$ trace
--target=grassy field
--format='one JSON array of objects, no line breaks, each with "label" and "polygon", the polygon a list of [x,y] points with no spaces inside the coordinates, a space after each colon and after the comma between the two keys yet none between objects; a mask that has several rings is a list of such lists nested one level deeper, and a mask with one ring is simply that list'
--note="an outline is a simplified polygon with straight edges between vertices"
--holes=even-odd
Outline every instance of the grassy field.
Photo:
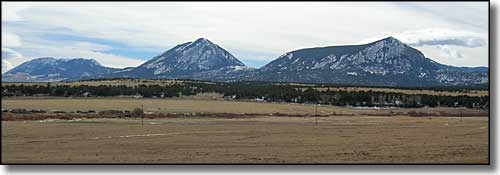
[{"label": "grassy field", "polygon": [[[272,103],[236,101],[212,100],[207,100],[211,98],[197,99],[193,97],[188,98],[166,99],[144,99],[122,98],[55,98],[51,97],[47,98],[32,98],[34,97],[22,98],[17,97],[15,98],[2,98],[2,109],[30,109],[57,110],[72,112],[79,110],[82,111],[93,110],[97,111],[110,110],[132,110],[143,106],[145,112],[178,113],[208,113],[257,114],[271,114],[276,113],[294,115],[316,115],[316,105],[310,104]],[[369,108],[365,109],[350,107],[344,107],[325,105],[317,106],[318,115],[352,115],[356,116],[365,115],[379,115],[379,116],[400,114],[405,115],[412,112],[432,115],[449,116],[488,116],[488,112],[471,109],[457,108],[391,108],[375,109]],[[214,95],[215,99],[218,96]]]},{"label": "grassy field", "polygon": [[488,117],[471,117],[460,119],[452,117],[373,117],[334,116],[336,117],[320,117],[316,125],[315,117],[257,117],[241,119],[193,118],[147,119],[142,126],[139,120],[131,119],[96,119],[17,121],[2,121],[2,163],[475,163],[488,163]]},{"label": "grassy field", "polygon": [[[14,97],[16,98],[2,98],[2,109],[40,109],[48,111],[47,116],[55,115],[72,116],[65,120],[53,119],[17,121],[2,121],[2,163],[474,163],[488,163],[488,112],[462,108],[359,108],[322,105],[317,107],[319,117],[312,116],[316,113],[316,104],[268,103],[245,101],[223,101],[218,94],[205,94],[197,97],[166,99],[100,98]],[[71,112],[78,111],[130,110],[143,106],[147,113],[174,113],[179,114],[190,113],[190,116],[178,115],[174,117],[145,119],[143,126],[138,118],[109,118],[95,114],[98,118],[82,118]],[[202,117],[201,113],[234,116],[230,118],[216,117]],[[70,112],[66,114],[50,114],[51,109]],[[1,113],[6,116],[39,114],[27,114]]]}]

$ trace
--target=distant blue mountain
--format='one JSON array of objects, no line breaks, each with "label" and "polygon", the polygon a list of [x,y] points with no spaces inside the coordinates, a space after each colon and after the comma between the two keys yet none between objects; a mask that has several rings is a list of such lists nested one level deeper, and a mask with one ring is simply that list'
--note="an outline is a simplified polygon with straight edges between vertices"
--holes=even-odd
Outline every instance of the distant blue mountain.
[{"label": "distant blue mountain", "polygon": [[105,67],[101,65],[96,61],[92,59],[85,59],[81,58],[73,59],[58,59],[50,57],[46,57],[44,58],[40,58],[25,62],[3,74],[2,75],[2,82],[46,82],[61,81],[71,79],[80,79],[84,78],[98,75],[109,74],[120,69],[118,69]]}]

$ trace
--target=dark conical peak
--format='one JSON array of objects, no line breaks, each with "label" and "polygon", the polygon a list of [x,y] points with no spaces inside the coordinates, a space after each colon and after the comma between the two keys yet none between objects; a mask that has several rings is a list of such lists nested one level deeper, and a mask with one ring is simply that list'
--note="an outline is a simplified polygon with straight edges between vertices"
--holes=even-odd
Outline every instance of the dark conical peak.
[{"label": "dark conical peak", "polygon": [[202,37],[203,38],[199,38],[194,41],[196,42],[201,41],[205,41],[209,39],[207,39]]},{"label": "dark conical peak", "polygon": [[194,41],[195,45],[197,43],[205,43],[214,44],[212,42],[205,38],[199,38]]},{"label": "dark conical peak", "polygon": [[396,43],[401,44],[403,43],[394,37],[390,36],[386,38],[385,38],[375,42],[375,43],[379,42],[392,43]]},{"label": "dark conical peak", "polygon": [[140,66],[149,69],[154,70],[154,75],[164,74],[170,72],[197,71],[214,70],[222,67],[231,66],[244,66],[244,64],[231,54],[221,47],[205,38],[199,38],[193,41],[178,45],[173,48],[168,50],[162,54],[143,64]]},{"label": "dark conical peak", "polygon": [[181,44],[180,44],[176,46],[172,49],[166,51],[158,56],[156,57],[160,57],[165,55],[169,53],[170,52],[181,52],[187,49],[189,49],[195,47],[197,48],[202,47],[213,47],[218,48],[216,44],[212,43],[212,42],[205,38],[198,38],[198,39]]},{"label": "dark conical peak", "polygon": [[383,39],[384,40],[397,40],[395,37],[391,36],[388,37]]}]

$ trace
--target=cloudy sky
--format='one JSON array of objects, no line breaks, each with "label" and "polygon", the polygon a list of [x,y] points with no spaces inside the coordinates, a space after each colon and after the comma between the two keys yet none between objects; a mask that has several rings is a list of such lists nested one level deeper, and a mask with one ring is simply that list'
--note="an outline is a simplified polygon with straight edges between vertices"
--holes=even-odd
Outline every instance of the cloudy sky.
[{"label": "cloudy sky", "polygon": [[41,57],[76,58],[92,58],[106,66],[121,68],[131,66],[136,66],[176,45],[204,37],[226,49],[249,66],[260,67],[284,53],[301,48],[365,43],[392,36],[422,51],[427,57],[444,64],[460,66],[488,66],[488,2],[294,2],[84,2],[2,2],[2,73],[26,60]]}]

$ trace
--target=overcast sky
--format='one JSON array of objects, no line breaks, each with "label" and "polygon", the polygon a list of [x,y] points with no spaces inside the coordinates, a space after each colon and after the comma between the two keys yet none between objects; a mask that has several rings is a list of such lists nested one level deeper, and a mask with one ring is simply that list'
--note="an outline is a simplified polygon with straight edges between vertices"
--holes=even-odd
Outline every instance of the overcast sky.
[{"label": "overcast sky", "polygon": [[204,37],[224,48],[250,67],[260,67],[286,52],[302,48],[365,43],[392,36],[422,51],[427,57],[444,64],[459,66],[488,66],[488,2],[2,2],[2,73],[25,61],[40,57],[75,58],[92,58],[106,66],[121,68],[131,66],[136,66],[169,49],[176,45]]}]

